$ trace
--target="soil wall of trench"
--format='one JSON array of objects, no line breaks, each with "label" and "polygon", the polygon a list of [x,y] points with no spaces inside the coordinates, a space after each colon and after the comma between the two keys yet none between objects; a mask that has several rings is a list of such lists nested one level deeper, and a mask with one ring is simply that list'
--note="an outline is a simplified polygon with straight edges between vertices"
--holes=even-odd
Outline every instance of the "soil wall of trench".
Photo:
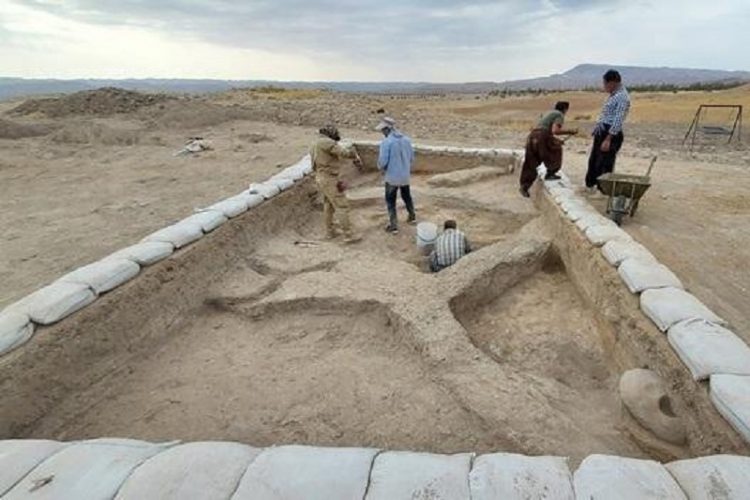
[{"label": "soil wall of trench", "polygon": [[[641,311],[638,295],[632,294],[622,282],[615,268],[608,263],[597,246],[592,245],[574,223],[570,222],[548,192],[540,186],[535,186],[532,196],[535,204],[540,211],[545,229],[551,235],[554,250],[560,257],[572,282],[582,297],[596,313],[595,318],[605,347],[617,369],[622,372],[636,368],[645,368],[656,372],[665,382],[675,413],[683,418],[687,431],[687,447],[690,455],[697,456],[721,453],[749,454],[750,447],[716,410],[710,400],[708,383],[695,381],[669,344],[666,334],[659,331]],[[672,459],[671,452],[645,432],[635,432],[634,438],[644,450],[663,460]],[[638,426],[632,420],[631,425]]]}]

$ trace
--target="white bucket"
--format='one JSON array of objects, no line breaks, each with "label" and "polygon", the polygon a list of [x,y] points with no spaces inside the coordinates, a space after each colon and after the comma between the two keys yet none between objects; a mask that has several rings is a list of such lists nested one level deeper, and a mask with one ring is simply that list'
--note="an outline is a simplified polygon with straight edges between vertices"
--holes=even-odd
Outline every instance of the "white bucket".
[{"label": "white bucket", "polygon": [[433,249],[438,233],[438,228],[434,223],[428,222],[422,222],[417,225],[416,236],[416,240],[417,246],[423,254],[429,254]]}]

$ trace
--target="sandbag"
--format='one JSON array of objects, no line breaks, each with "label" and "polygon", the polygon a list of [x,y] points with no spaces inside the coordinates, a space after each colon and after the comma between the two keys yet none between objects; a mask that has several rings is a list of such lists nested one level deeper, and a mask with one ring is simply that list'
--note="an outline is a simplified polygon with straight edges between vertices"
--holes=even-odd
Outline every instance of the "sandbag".
[{"label": "sandbag", "polygon": [[228,218],[224,215],[222,211],[214,210],[202,210],[183,220],[183,223],[195,224],[199,225],[204,233],[210,232],[227,222]]},{"label": "sandbag", "polygon": [[714,374],[750,375],[750,349],[745,342],[732,332],[720,326],[701,319],[694,319],[678,323],[669,328],[668,339],[675,351],[691,372],[695,380],[703,380]]},{"label": "sandbag", "polygon": [[574,206],[571,205],[566,212],[566,216],[570,221],[577,222],[581,219],[585,217],[589,217],[589,218],[600,215],[591,207],[586,205],[582,205]]},{"label": "sandbag", "polygon": [[313,168],[311,159],[311,155],[306,155],[295,165],[304,175],[308,175],[313,172]]},{"label": "sandbag", "polygon": [[196,442],[173,447],[154,456],[136,468],[123,484],[115,500],[140,500],[144,499],[177,500],[229,499],[234,492],[241,478],[248,466],[262,450],[238,443],[220,442]]},{"label": "sandbag", "polygon": [[164,448],[164,446],[131,440],[93,440],[70,444],[42,462],[6,495],[2,500],[25,500],[31,497],[35,500],[110,500],[114,497],[121,485],[135,467]]},{"label": "sandbag", "polygon": [[281,191],[284,191],[290,188],[294,185],[294,181],[290,179],[286,178],[280,178],[269,181]]},{"label": "sandbag", "polygon": [[661,331],[666,331],[676,323],[691,319],[703,319],[716,324],[725,325],[725,321],[719,317],[695,297],[682,289],[670,287],[666,288],[650,289],[643,292],[640,297],[640,306],[645,315],[651,319]]},{"label": "sandbag", "polygon": [[291,179],[292,181],[296,181],[302,179],[305,174],[300,168],[295,165],[287,167],[274,177]]},{"label": "sandbag", "polygon": [[217,211],[223,213],[224,216],[228,218],[233,218],[247,211],[249,209],[247,196],[239,195],[218,202],[206,208],[205,210]]},{"label": "sandbag", "polygon": [[469,475],[469,481],[472,500],[515,500],[548,498],[553,493],[556,500],[571,500],[575,498],[572,482],[572,477],[565,458],[557,457],[528,457],[523,455],[502,453],[478,456]]},{"label": "sandbag", "polygon": [[35,292],[8,307],[5,311],[9,312],[25,314],[34,322],[38,324],[47,325],[57,322],[89,304],[96,299],[96,295],[88,285],[76,283],[67,283],[58,281]]},{"label": "sandbag", "polygon": [[560,201],[560,208],[567,214],[571,210],[577,210],[588,209],[590,213],[593,213],[593,208],[589,206],[586,202],[581,200],[577,198],[571,198]]},{"label": "sandbag", "polygon": [[633,293],[638,293],[650,289],[671,287],[674,288],[684,288],[681,282],[671,270],[662,264],[652,261],[642,261],[636,258],[629,258],[622,262],[618,270],[619,275],[628,288]]},{"label": "sandbag", "polygon": [[251,184],[248,191],[249,194],[258,194],[262,195],[265,199],[269,199],[277,195],[281,191],[278,186],[272,183],[265,183],[261,184]]},{"label": "sandbag", "polygon": [[632,238],[624,231],[618,227],[610,225],[599,225],[597,226],[593,226],[586,229],[585,234],[589,241],[596,246],[602,246],[606,243],[613,240],[624,241],[632,241]]},{"label": "sandbag", "polygon": [[15,349],[23,344],[31,338],[34,332],[34,325],[28,315],[22,312],[0,311],[0,356]]},{"label": "sandbag", "polygon": [[0,442],[0,496],[4,495],[9,490],[41,462],[65,446],[63,443],[46,440],[6,440]]},{"label": "sandbag", "polygon": [[357,448],[323,448],[292,445],[266,449],[250,464],[231,500],[283,500],[294,499],[317,500],[346,500],[363,498],[367,487],[370,467],[377,450]]},{"label": "sandbag", "polygon": [[143,242],[127,247],[108,256],[107,259],[128,259],[142,266],[150,265],[162,260],[171,255],[174,251],[174,246],[168,242],[153,242]]},{"label": "sandbag", "polygon": [[604,217],[597,212],[582,215],[575,223],[580,230],[585,232],[589,227],[591,227],[603,225],[616,226],[612,221]]},{"label": "sandbag", "polygon": [[574,475],[574,485],[576,498],[580,500],[620,500],[646,500],[650,499],[659,500],[687,500],[679,486],[662,464],[654,461],[595,454],[585,458]]},{"label": "sandbag", "polygon": [[635,258],[641,261],[652,262],[656,262],[656,258],[642,245],[632,240],[620,240],[617,239],[606,242],[602,248],[602,252],[606,260],[611,264],[618,267],[625,260],[631,258]]},{"label": "sandbag", "polygon": [[157,241],[170,243],[176,248],[181,248],[201,238],[204,234],[201,226],[195,223],[186,223],[183,221],[164,228],[153,233],[141,241]]},{"label": "sandbag", "polygon": [[718,411],[745,440],[750,444],[750,377],[737,375],[716,374],[710,377],[710,397]]},{"label": "sandbag", "polygon": [[140,271],[140,266],[131,260],[123,259],[106,258],[97,262],[81,267],[65,275],[59,279],[60,282],[69,283],[77,283],[89,286],[97,295],[111,290],[121,285],[135,277]]},{"label": "sandbag", "polygon": [[426,453],[400,452],[383,452],[375,458],[370,477],[370,486],[365,500],[381,500],[427,498],[452,499],[470,499],[468,480],[472,455],[467,453],[452,455],[441,455]]},{"label": "sandbag", "polygon": [[247,193],[243,195],[247,202],[248,209],[253,208],[261,204],[264,200],[263,196],[258,194],[253,194]]},{"label": "sandbag", "polygon": [[691,500],[746,499],[750,499],[750,457],[729,455],[715,455],[673,462],[665,466]]}]

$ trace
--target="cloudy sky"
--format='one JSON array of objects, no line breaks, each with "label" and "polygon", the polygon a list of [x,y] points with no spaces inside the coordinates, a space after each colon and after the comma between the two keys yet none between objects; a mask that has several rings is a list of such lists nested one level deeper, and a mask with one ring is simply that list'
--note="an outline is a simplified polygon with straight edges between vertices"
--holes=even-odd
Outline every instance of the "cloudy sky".
[{"label": "cloudy sky", "polygon": [[0,76],[79,78],[167,77],[190,78],[309,80],[424,81],[450,82],[500,80],[539,76],[562,71],[583,62],[750,70],[750,0],[513,0],[489,1],[405,0],[374,2],[335,0],[0,0]]}]

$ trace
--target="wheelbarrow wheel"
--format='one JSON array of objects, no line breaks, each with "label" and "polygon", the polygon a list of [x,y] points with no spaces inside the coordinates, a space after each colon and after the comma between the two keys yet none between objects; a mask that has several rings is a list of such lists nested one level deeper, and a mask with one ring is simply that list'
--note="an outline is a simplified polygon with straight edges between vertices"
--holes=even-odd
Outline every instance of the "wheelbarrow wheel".
[{"label": "wheelbarrow wheel", "polygon": [[610,218],[619,226],[621,225],[624,215],[628,212],[628,201],[627,197],[623,196],[618,196],[613,199],[612,208],[609,214]]}]

